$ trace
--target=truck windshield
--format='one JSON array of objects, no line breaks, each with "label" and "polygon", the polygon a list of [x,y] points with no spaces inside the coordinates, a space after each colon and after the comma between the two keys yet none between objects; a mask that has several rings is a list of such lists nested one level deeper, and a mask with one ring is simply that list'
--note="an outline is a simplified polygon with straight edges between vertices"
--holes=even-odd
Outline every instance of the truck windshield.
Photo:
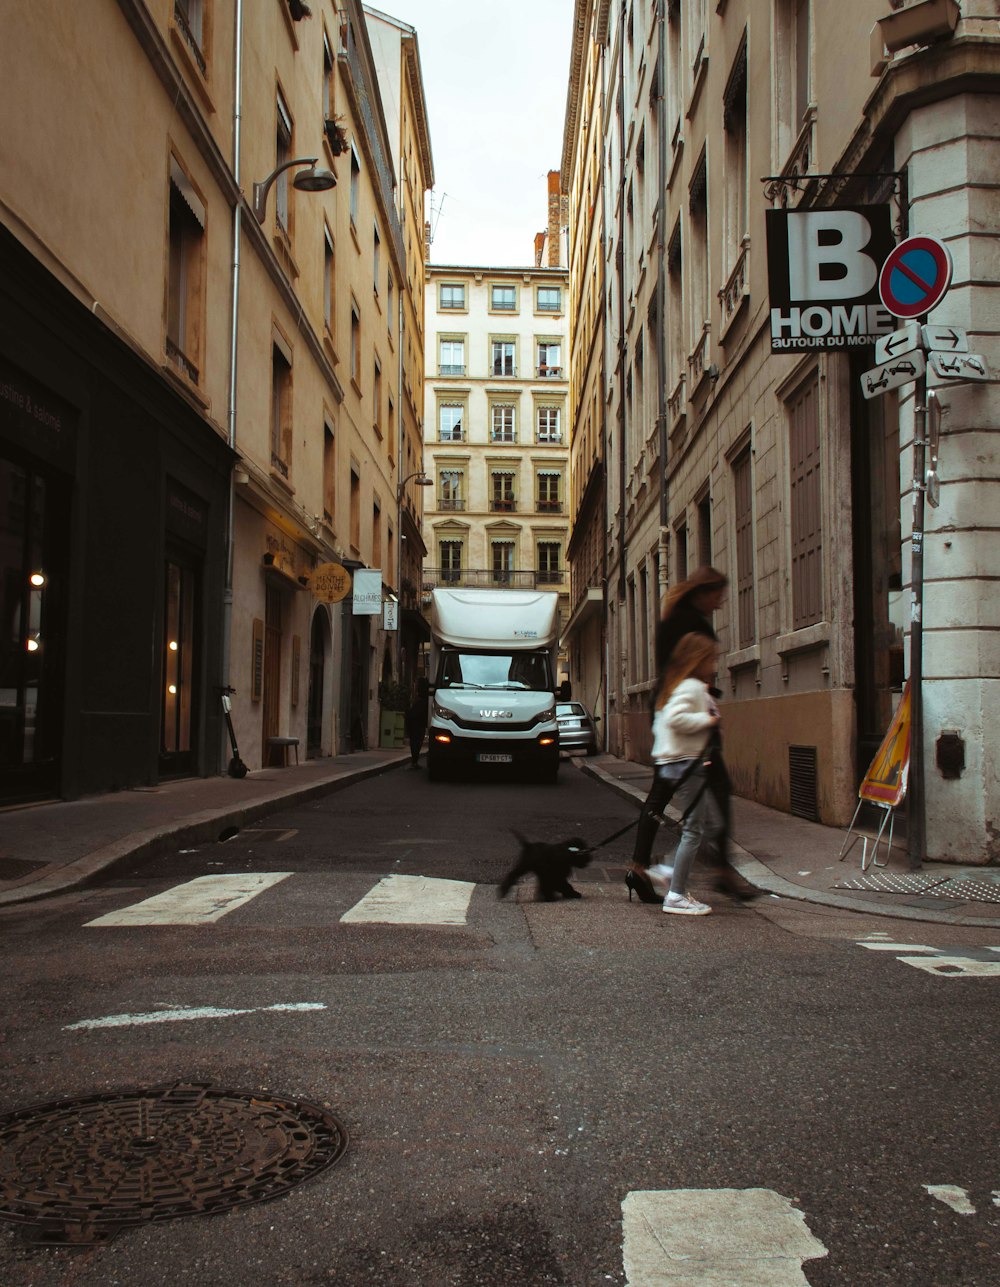
[{"label": "truck windshield", "polygon": [[438,678],[438,687],[462,687],[540,691],[551,691],[552,687],[547,656],[543,653],[531,652],[511,652],[469,653],[457,651],[447,651],[442,654]]}]

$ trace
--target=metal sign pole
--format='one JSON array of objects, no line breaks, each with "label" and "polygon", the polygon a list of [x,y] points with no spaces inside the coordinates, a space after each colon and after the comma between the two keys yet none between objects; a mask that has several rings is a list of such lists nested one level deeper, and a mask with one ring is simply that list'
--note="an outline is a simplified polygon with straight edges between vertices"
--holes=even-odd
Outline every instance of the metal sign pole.
[{"label": "metal sign pole", "polygon": [[914,383],[913,479],[912,486],[910,682],[911,696],[910,775],[908,797],[908,849],[910,870],[920,870],[926,854],[926,805],[924,783],[924,750],[922,684],[923,672],[923,619],[924,547],[927,423],[927,390],[926,373],[922,372]]}]

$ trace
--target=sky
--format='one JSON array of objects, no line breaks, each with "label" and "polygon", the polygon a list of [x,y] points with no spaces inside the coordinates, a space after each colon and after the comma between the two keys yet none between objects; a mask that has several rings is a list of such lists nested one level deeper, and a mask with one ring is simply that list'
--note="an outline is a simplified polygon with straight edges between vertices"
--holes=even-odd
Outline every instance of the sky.
[{"label": "sky", "polygon": [[433,234],[430,257],[435,264],[529,267],[534,261],[534,236],[547,225],[547,173],[560,169],[574,0],[383,0],[375,6],[416,28],[426,99],[436,184],[429,213]]}]

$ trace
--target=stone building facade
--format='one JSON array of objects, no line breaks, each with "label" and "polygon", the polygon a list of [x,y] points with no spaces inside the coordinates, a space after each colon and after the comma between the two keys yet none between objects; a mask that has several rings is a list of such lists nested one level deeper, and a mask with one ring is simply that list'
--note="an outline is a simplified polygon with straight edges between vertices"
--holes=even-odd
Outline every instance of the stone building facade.
[{"label": "stone building facade", "polygon": [[[740,794],[835,825],[849,821],[860,780],[892,716],[910,662],[913,386],[867,402],[859,378],[874,362],[873,343],[773,352],[766,210],[801,212],[886,206],[893,237],[924,232],[944,240],[955,263],[953,286],[930,320],[964,327],[992,373],[998,371],[995,162],[1000,131],[996,6],[971,0],[961,6],[928,0],[894,6],[882,0],[731,0],[719,4],[612,0],[576,6],[598,38],[607,113],[604,127],[606,380],[604,447],[608,481],[608,686],[611,748],[636,759],[647,753],[653,637],[662,594],[699,564],[713,563],[730,575],[730,597],[718,615],[729,762]],[[924,749],[928,856],[981,862],[995,859],[998,771],[989,730],[998,699],[995,451],[987,427],[997,417],[997,384],[953,380],[937,392],[949,406],[942,439],[940,508],[927,511],[924,605]],[[965,766],[940,763],[937,744],[946,732],[959,738]],[[904,19],[913,39],[897,34]]]},{"label": "stone building facade", "polygon": [[568,274],[564,268],[504,268],[428,265],[426,312],[425,456],[427,473],[434,485],[425,502],[428,559],[424,569],[424,590],[443,584],[530,586],[556,590],[562,596],[565,622],[569,603],[566,557],[568,530]]},{"label": "stone building facade", "polygon": [[[322,755],[373,740],[378,730],[377,679],[388,642],[380,618],[352,618],[349,598],[332,606],[313,593],[311,575],[322,562],[382,570],[385,590],[399,595],[398,494],[406,448],[418,450],[421,304],[408,298],[422,277],[423,246],[418,234],[409,261],[401,230],[400,201],[418,210],[431,171],[417,62],[395,70],[419,155],[408,184],[398,185],[394,159],[407,137],[397,117],[388,128],[364,9],[357,0],[247,5],[237,0],[105,0],[69,7],[46,0],[27,9],[0,49],[0,95],[15,126],[3,132],[0,206],[3,487],[14,500],[5,541],[5,618],[31,626],[31,639],[13,638],[3,658],[2,765],[11,796],[70,795],[225,769],[228,758],[219,689],[233,687],[233,716],[241,758],[254,769],[281,753],[270,738],[295,738],[303,754]],[[409,358],[401,362],[401,320],[408,326]],[[407,520],[419,535],[419,497]],[[88,130],[67,128],[83,115]]]},{"label": "stone building facade", "polygon": [[606,588],[607,584],[605,419],[606,399],[605,268],[604,250],[606,189],[601,180],[607,110],[604,65],[607,11],[592,5],[578,6],[570,63],[570,78],[560,180],[574,215],[569,224],[570,358],[569,363],[571,422],[570,455],[570,618],[563,638],[575,696],[600,718],[601,739],[607,726],[608,696],[605,672]]}]

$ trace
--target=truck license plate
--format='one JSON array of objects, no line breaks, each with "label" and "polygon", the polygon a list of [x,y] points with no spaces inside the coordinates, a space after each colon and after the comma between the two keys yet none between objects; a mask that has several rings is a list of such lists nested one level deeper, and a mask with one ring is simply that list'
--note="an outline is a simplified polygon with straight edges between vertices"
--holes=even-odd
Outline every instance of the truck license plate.
[{"label": "truck license plate", "polygon": [[496,763],[509,764],[513,763],[513,755],[509,753],[479,753],[477,756],[477,762],[482,763]]}]

